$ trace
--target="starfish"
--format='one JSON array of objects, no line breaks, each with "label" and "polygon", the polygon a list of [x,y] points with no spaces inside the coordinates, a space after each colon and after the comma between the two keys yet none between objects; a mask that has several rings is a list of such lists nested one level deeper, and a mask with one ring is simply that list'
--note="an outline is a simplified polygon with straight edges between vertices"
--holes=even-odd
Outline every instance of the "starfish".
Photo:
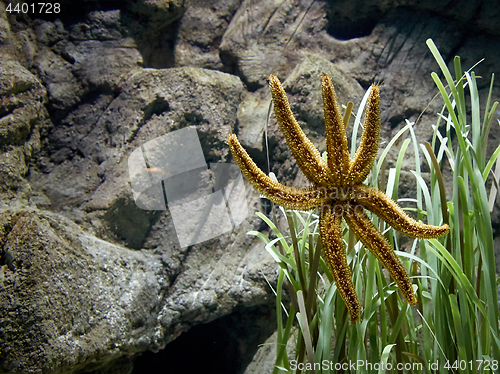
[{"label": "starfish", "polygon": [[361,306],[352,281],[352,273],[348,265],[342,230],[342,218],[356,236],[373,254],[388,271],[409,304],[414,305],[417,301],[409,275],[388,241],[374,225],[364,211],[369,210],[397,230],[411,237],[418,238],[436,238],[449,233],[448,223],[441,226],[428,225],[411,218],[388,196],[377,189],[363,183],[370,171],[377,155],[380,138],[380,104],[379,87],[374,85],[368,97],[363,130],[359,146],[353,158],[348,157],[347,138],[339,104],[330,78],[326,75],[322,79],[322,91],[325,123],[327,160],[323,159],[319,152],[306,136],[295,119],[289,105],[286,94],[277,76],[271,75],[269,81],[277,121],[296,162],[312,185],[306,188],[295,188],[286,186],[269,177],[257,166],[239,142],[235,134],[230,134],[228,140],[230,151],[249,183],[266,198],[288,209],[307,210],[319,208],[319,231],[322,243],[324,258],[329,267],[338,290],[348,309],[352,324],[358,320],[361,312]]}]

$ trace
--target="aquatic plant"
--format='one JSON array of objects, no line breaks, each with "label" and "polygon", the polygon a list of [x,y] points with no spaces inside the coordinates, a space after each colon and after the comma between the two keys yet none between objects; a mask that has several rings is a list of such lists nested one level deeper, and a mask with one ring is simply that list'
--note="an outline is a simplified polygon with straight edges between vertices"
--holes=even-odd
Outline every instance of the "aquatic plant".
[{"label": "aquatic plant", "polygon": [[[375,258],[362,242],[356,242],[354,232],[342,226],[340,236],[347,244],[346,260],[352,273],[352,284],[358,294],[364,291],[362,318],[356,324],[349,323],[347,308],[328,268],[328,263],[321,256],[321,223],[317,214],[279,208],[288,221],[289,235],[280,232],[275,222],[261,213],[257,213],[269,226],[276,238],[271,238],[260,232],[249,232],[264,240],[266,249],[281,267],[276,288],[277,330],[277,353],[274,373],[308,371],[317,373],[350,372],[382,372],[393,369],[409,373],[442,371],[479,373],[485,370],[497,371],[500,354],[499,316],[492,231],[490,215],[497,191],[497,182],[492,183],[488,197],[486,183],[490,174],[497,181],[500,174],[499,161],[493,173],[493,167],[500,153],[500,144],[487,160],[486,145],[497,103],[491,103],[493,76],[482,122],[475,73],[462,71],[459,56],[454,59],[455,81],[433,42],[429,39],[427,43],[444,75],[448,91],[435,72],[432,76],[445,102],[434,129],[431,143],[417,144],[412,122],[408,122],[387,145],[372,170],[372,188],[385,189],[387,195],[397,200],[402,161],[411,142],[417,170],[413,172],[417,184],[416,213],[419,220],[426,215],[428,224],[450,223],[450,234],[439,239],[413,240],[410,253],[401,251],[394,231],[373,215],[372,220],[385,235],[410,272],[410,278],[417,289],[417,305],[411,306],[398,294],[396,284],[387,278]],[[395,167],[389,170],[387,180],[384,161],[389,151],[404,134],[410,135],[402,143]],[[447,160],[453,176],[453,196],[448,200],[440,167]],[[430,185],[425,184],[420,168],[420,154],[424,155],[430,169]],[[358,129],[363,108],[370,95],[368,91],[356,116],[354,128]],[[295,339],[295,357],[288,357],[286,349],[288,341]],[[469,122],[467,118],[465,91],[470,93],[471,106]],[[287,308],[284,302],[285,287],[292,301]],[[351,142],[355,145],[357,133],[355,129]],[[293,333],[296,320],[298,324],[297,334]],[[265,182],[275,187],[277,181]],[[343,118],[349,118],[349,108]],[[458,140],[452,143],[452,135]]]}]

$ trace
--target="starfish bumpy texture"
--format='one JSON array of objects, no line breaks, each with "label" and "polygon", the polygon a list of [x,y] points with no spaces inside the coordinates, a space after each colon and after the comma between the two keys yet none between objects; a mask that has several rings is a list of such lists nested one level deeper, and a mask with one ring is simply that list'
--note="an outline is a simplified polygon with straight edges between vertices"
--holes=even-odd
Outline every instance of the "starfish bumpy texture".
[{"label": "starfish bumpy texture", "polygon": [[380,107],[379,86],[372,86],[367,102],[364,127],[359,146],[352,160],[349,157],[346,132],[339,104],[331,81],[328,76],[322,78],[322,89],[326,136],[327,162],[322,158],[319,152],[306,136],[292,114],[284,89],[276,76],[270,75],[269,80],[277,121],[289,147],[298,165],[313,186],[306,188],[294,188],[283,185],[267,176],[254,162],[238,141],[235,134],[229,135],[228,142],[231,153],[245,176],[252,186],[268,199],[289,209],[308,210],[319,208],[319,229],[322,242],[325,260],[328,264],[339,292],[349,311],[351,322],[356,322],[362,310],[352,280],[352,275],[347,260],[342,230],[342,218],[361,242],[365,245],[384,266],[395,281],[408,303],[414,305],[417,301],[408,273],[387,240],[372,223],[364,210],[369,210],[397,230],[411,237],[418,238],[436,238],[448,233],[449,225],[436,226],[424,224],[409,217],[392,199],[382,192],[363,183],[371,169],[378,151],[380,136]]}]

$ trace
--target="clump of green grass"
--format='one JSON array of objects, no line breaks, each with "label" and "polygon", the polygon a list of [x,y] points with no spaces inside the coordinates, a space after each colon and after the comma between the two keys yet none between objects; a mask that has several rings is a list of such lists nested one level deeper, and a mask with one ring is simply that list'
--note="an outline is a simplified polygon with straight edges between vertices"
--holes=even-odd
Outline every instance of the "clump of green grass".
[{"label": "clump of green grass", "polygon": [[[486,145],[497,103],[491,103],[493,76],[482,120],[475,73],[462,71],[459,56],[454,59],[455,80],[451,74],[434,43],[430,38],[427,43],[444,76],[446,87],[435,72],[431,74],[445,102],[437,121],[431,143],[417,144],[412,122],[408,122],[387,145],[372,172],[371,184],[397,200],[402,161],[410,152],[415,159],[416,170],[412,172],[417,184],[414,210],[420,220],[425,216],[428,224],[450,223],[450,233],[443,238],[427,240],[412,240],[410,253],[401,251],[394,231],[374,215],[373,220],[385,234],[410,272],[411,278],[418,287],[416,306],[409,306],[399,293],[395,284],[385,273],[373,255],[358,242],[348,228],[344,227],[348,259],[357,293],[364,296],[362,319],[354,325],[350,323],[347,309],[338,293],[327,265],[321,256],[321,243],[318,232],[318,216],[313,212],[308,213],[279,209],[288,222],[289,233],[284,235],[273,221],[261,213],[257,213],[267,224],[275,235],[274,240],[256,231],[249,233],[260,237],[266,243],[265,247],[280,267],[276,290],[277,328],[277,353],[274,373],[286,372],[333,373],[382,373],[386,372],[417,373],[471,373],[498,372],[500,356],[499,311],[491,219],[500,173],[499,144],[490,158],[486,158]],[[385,158],[397,140],[407,135],[402,143],[395,167],[390,169],[386,180]],[[452,196],[446,196],[440,165],[446,160],[451,169],[453,183]],[[366,100],[366,94],[355,119],[352,143],[354,151],[361,116]],[[431,169],[429,187],[424,181],[420,168],[421,153]],[[295,357],[289,358],[286,351],[287,341],[295,338]],[[287,306],[283,301],[286,289],[291,301]],[[470,111],[466,111],[466,92],[470,100]],[[494,181],[488,191],[486,181],[491,176]],[[352,103],[347,106],[346,116],[350,115]],[[298,334],[293,334],[293,327],[298,325]]]}]

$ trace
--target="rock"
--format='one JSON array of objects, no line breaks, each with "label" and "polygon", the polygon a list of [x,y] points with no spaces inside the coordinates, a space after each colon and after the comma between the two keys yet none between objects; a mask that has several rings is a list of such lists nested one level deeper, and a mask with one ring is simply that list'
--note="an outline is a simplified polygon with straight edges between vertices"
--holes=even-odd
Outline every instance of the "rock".
[{"label": "rock", "polygon": [[136,42],[143,59],[145,67],[154,68],[165,68],[175,66],[175,59],[174,54],[178,25],[178,21],[185,11],[184,0],[162,0],[158,1],[132,1],[124,14],[123,20],[127,27],[127,33],[132,36]]},{"label": "rock", "polygon": [[83,92],[81,84],[73,74],[71,65],[61,57],[47,48],[43,48],[38,54],[35,59],[35,66],[37,67],[38,73],[45,87],[47,87],[49,98],[49,107],[51,110],[66,111],[73,107],[78,103]]},{"label": "rock", "polygon": [[[167,364],[169,372],[175,373],[188,371],[195,373],[203,372],[210,373],[242,373],[244,369],[250,362],[257,350],[260,343],[265,341],[273,332],[274,325],[267,323],[275,318],[275,306],[260,305],[252,307],[238,307],[230,314],[211,322],[195,326],[188,331],[182,334],[162,350],[157,352],[146,352],[135,361],[134,368],[134,373],[154,373],[164,371]],[[186,362],[189,362],[189,366],[186,370]]]},{"label": "rock", "polygon": [[[268,338],[265,343],[261,345],[254,357],[251,363],[249,364],[243,374],[272,374],[274,370],[274,367],[276,359],[276,352],[277,332],[276,332]],[[294,340],[292,337],[287,343],[287,353],[289,360],[295,359],[295,345],[293,344]],[[293,334],[296,335],[297,331],[293,332]]]},{"label": "rock", "polygon": [[[11,372],[40,372],[53,371],[73,373],[91,369],[106,372],[117,362],[128,362],[134,354],[149,349],[159,349],[198,321],[208,321],[229,313],[235,305],[249,306],[261,303],[268,298],[268,284],[262,280],[261,271],[267,272],[268,279],[273,283],[277,281],[275,266],[258,241],[227,237],[222,241],[213,242],[212,248],[194,248],[185,256],[183,273],[171,282],[159,257],[150,251],[135,251],[103,241],[83,231],[75,224],[59,215],[35,210],[5,210],[0,215],[1,262],[0,275],[0,304],[3,314],[0,334],[2,371]],[[241,231],[238,235],[244,237],[246,232]]]},{"label": "rock", "polygon": [[326,59],[316,55],[306,55],[290,74],[283,83],[285,89],[290,98],[290,103],[292,110],[299,118],[299,123],[305,123],[307,128],[316,133],[313,137],[324,137],[324,117],[321,88],[321,77],[326,75],[330,76],[338,98],[345,106],[350,100],[357,104],[362,100],[364,94],[364,90],[359,83],[340,68]]},{"label": "rock", "polygon": [[27,205],[31,194],[31,188],[25,178],[28,171],[28,159],[40,149],[40,128],[47,114],[43,104],[46,100],[46,90],[35,76],[16,61],[4,59],[0,63],[0,69],[3,73],[0,77],[0,148],[3,152],[0,156],[0,178],[3,182],[0,187],[1,207]]},{"label": "rock", "polygon": [[[95,370],[113,366],[111,362],[150,344],[154,338],[157,313],[161,310],[163,300],[168,284],[161,263],[153,257],[102,241],[83,232],[72,222],[54,214],[32,210],[3,211],[0,217],[1,226],[2,264],[0,271],[0,302],[3,313],[0,339],[2,347],[1,358],[1,370],[9,372],[76,372],[85,367],[91,367]],[[92,357],[98,357],[105,350],[107,359],[96,364],[92,362]],[[146,330],[151,339],[144,340]]]},{"label": "rock", "polygon": [[[268,75],[273,73],[283,77],[289,73],[302,56],[313,51],[314,47],[322,37],[317,34],[324,27],[323,16],[323,4],[317,3],[309,7],[310,3],[306,3],[300,0],[285,4],[279,1],[262,1],[257,4],[249,0],[245,0],[234,16],[223,38],[220,47],[222,60],[225,65],[231,67],[231,71],[239,75],[251,90],[264,86]],[[295,33],[302,25],[309,25],[306,32]],[[306,49],[298,47],[303,45],[307,45]]]},{"label": "rock", "polygon": [[203,2],[188,0],[186,3],[186,9],[180,21],[175,49],[175,66],[189,66],[213,69],[225,71],[225,68],[220,59],[219,54],[219,45],[232,17],[241,3],[237,0],[213,1],[207,1]]},{"label": "rock", "polygon": [[492,20],[498,15],[498,9],[494,7],[491,2],[473,3],[466,0],[461,0],[453,2],[436,2],[431,0],[419,1],[418,2],[406,1],[401,2],[396,5],[382,0],[370,2],[369,6],[363,0],[357,0],[348,2],[328,2],[328,17],[330,20],[329,30],[336,38],[345,40],[365,36],[370,34],[373,28],[384,15],[394,10],[398,12],[404,12],[409,9],[414,13],[438,14],[444,18],[464,24],[476,30],[497,35],[500,31],[498,23],[493,24]]},{"label": "rock", "polygon": [[69,36],[71,40],[81,41],[98,40],[96,41],[119,40],[123,38],[123,34],[125,31],[122,26],[122,12],[119,10],[111,10],[109,11],[93,11],[89,12],[85,23],[79,23],[73,26]]},{"label": "rock", "polygon": [[[227,157],[228,151],[225,141],[236,119],[236,112],[240,99],[242,85],[238,78],[214,71],[192,68],[180,68],[164,70],[147,69],[130,75],[120,86],[120,94],[114,99],[103,94],[95,103],[82,105],[63,121],[63,126],[55,127],[50,136],[53,149],[51,154],[47,173],[35,168],[31,171],[30,181],[37,191],[37,201],[47,208],[57,211],[64,211],[72,217],[75,209],[89,211],[91,217],[87,221],[88,228],[96,229],[105,238],[114,238],[133,248],[140,248],[153,220],[157,218],[156,213],[142,210],[136,206],[128,183],[129,173],[127,160],[131,152],[142,145],[171,131],[190,126],[195,126],[207,162],[220,162]],[[105,234],[99,230],[105,226],[110,228]],[[135,217],[132,221],[125,217]]]},{"label": "rock", "polygon": [[[238,126],[237,131],[238,139],[243,146],[250,152],[249,148],[259,151],[259,158],[263,159],[265,148],[265,127],[273,113],[271,93],[268,86],[261,88],[254,92],[245,92],[238,110]],[[256,155],[252,154],[255,160]]]},{"label": "rock", "polygon": [[60,41],[66,39],[68,36],[68,31],[65,31],[64,24],[58,19],[53,22],[51,22],[40,20],[36,20],[34,23],[34,29],[36,37],[38,43],[51,47]]},{"label": "rock", "polygon": [[96,155],[97,137],[104,132],[111,134],[109,144],[114,147],[128,145],[134,147],[170,131],[190,126],[196,126],[201,135],[202,147],[207,147],[207,162],[219,161],[228,154],[226,149],[223,154],[217,148],[223,145],[234,123],[236,112],[243,86],[237,77],[210,70],[191,68],[178,68],[163,70],[145,69],[129,75],[120,86],[120,94],[108,107],[100,118],[95,129],[91,134],[83,151],[86,155]]},{"label": "rock", "polygon": [[[324,72],[331,75],[341,104],[353,100],[355,112],[365,90],[373,83],[381,83],[382,139],[387,142],[405,125],[405,119],[418,120],[414,128],[418,141],[428,140],[442,103],[432,99],[437,92],[429,72],[439,70],[424,42],[432,36],[448,64],[459,53],[465,70],[486,56],[476,69],[482,102],[492,72],[498,72],[497,9],[489,3],[419,1],[394,4],[379,0],[368,6],[358,1],[342,2],[231,0],[205,2],[187,1],[88,1],[78,7],[68,0],[61,0],[61,8],[67,10],[58,20],[48,15],[18,15],[6,12],[5,2],[0,2],[0,181],[0,214],[3,230],[0,263],[2,326],[0,330],[0,372],[75,372],[130,373],[133,359],[144,351],[161,349],[186,330],[247,307],[270,303],[274,299],[264,278],[275,284],[277,269],[259,240],[244,234],[264,227],[251,213],[264,210],[258,196],[246,185],[249,218],[233,230],[203,243],[181,247],[171,210],[147,211],[135,204],[127,162],[132,152],[161,137],[182,129],[196,129],[206,163],[226,163],[230,158],[225,141],[229,132],[234,130],[259,165],[267,171],[264,130],[270,107],[269,74],[276,74],[282,79],[296,117],[319,150],[325,150],[320,78]],[[297,187],[308,184],[292,159],[271,113],[268,138],[271,167],[280,181]],[[400,191],[412,196],[414,160],[410,150],[403,163]],[[274,360],[263,351],[247,372],[265,372]],[[489,139],[495,147],[500,137],[499,128],[493,124]],[[183,219],[186,227],[200,218],[195,209]],[[398,151],[398,143],[388,157],[388,167],[392,167]],[[498,213],[493,213],[495,230],[498,226]],[[213,187],[203,179],[199,187]],[[422,158],[421,168],[426,173],[426,161]]]},{"label": "rock", "polygon": [[[33,74],[23,67],[16,61],[12,60],[2,60],[1,63],[2,74],[0,77],[0,94],[5,104],[1,105],[5,107],[7,103],[11,103],[9,107],[4,108],[1,114],[3,116],[19,107],[25,106],[30,103],[30,99],[34,99],[39,101],[43,100],[44,92],[44,88],[39,81]],[[18,98],[12,96],[26,94],[27,94],[27,97],[21,96]],[[32,89],[35,93],[31,94]]]},{"label": "rock", "polygon": [[163,27],[171,23],[180,17],[184,9],[184,0],[159,0],[155,1],[145,1],[131,2],[129,9],[133,12],[146,17],[159,27]]},{"label": "rock", "polygon": [[5,5],[4,3],[0,3],[0,45],[4,46],[10,43],[12,37],[10,29],[10,25],[7,19],[7,15],[5,9]]},{"label": "rock", "polygon": [[[238,79],[229,75],[213,71],[191,68],[181,68],[161,71],[147,70],[130,77],[122,87],[122,92],[109,106],[101,116],[99,122],[83,141],[82,153],[101,159],[101,170],[106,170],[104,183],[97,188],[88,202],[83,205],[84,209],[94,211],[93,216],[99,215],[98,210],[103,213],[103,218],[119,238],[126,238],[127,243],[136,242],[135,249],[142,239],[137,242],[129,225],[137,227],[134,222],[118,221],[114,218],[123,214],[127,206],[136,210],[134,216],[141,217],[146,213],[135,206],[128,183],[129,177],[127,159],[131,151],[151,140],[172,131],[191,126],[195,127],[203,149],[206,162],[219,162],[227,157],[228,152],[225,141],[235,121],[242,85]],[[151,223],[155,216],[148,213],[146,222]],[[148,223],[142,231],[141,237],[147,234],[149,227]],[[106,149],[99,145],[106,142],[112,146]],[[109,211],[116,212],[110,215]]]},{"label": "rock", "polygon": [[67,55],[72,61],[72,71],[76,78],[85,86],[95,89],[95,87],[114,88],[118,83],[124,74],[134,70],[139,69],[142,63],[142,58],[135,48],[135,42],[131,39],[125,39],[117,41],[104,41],[102,42],[93,40],[83,41],[77,44],[70,43],[64,48],[63,53]]},{"label": "rock", "polygon": [[0,210],[8,208],[31,206],[32,191],[31,187],[25,178],[28,172],[28,169],[25,150],[21,145],[16,147],[12,147],[6,152],[0,154],[0,179],[2,182],[0,185]]}]

